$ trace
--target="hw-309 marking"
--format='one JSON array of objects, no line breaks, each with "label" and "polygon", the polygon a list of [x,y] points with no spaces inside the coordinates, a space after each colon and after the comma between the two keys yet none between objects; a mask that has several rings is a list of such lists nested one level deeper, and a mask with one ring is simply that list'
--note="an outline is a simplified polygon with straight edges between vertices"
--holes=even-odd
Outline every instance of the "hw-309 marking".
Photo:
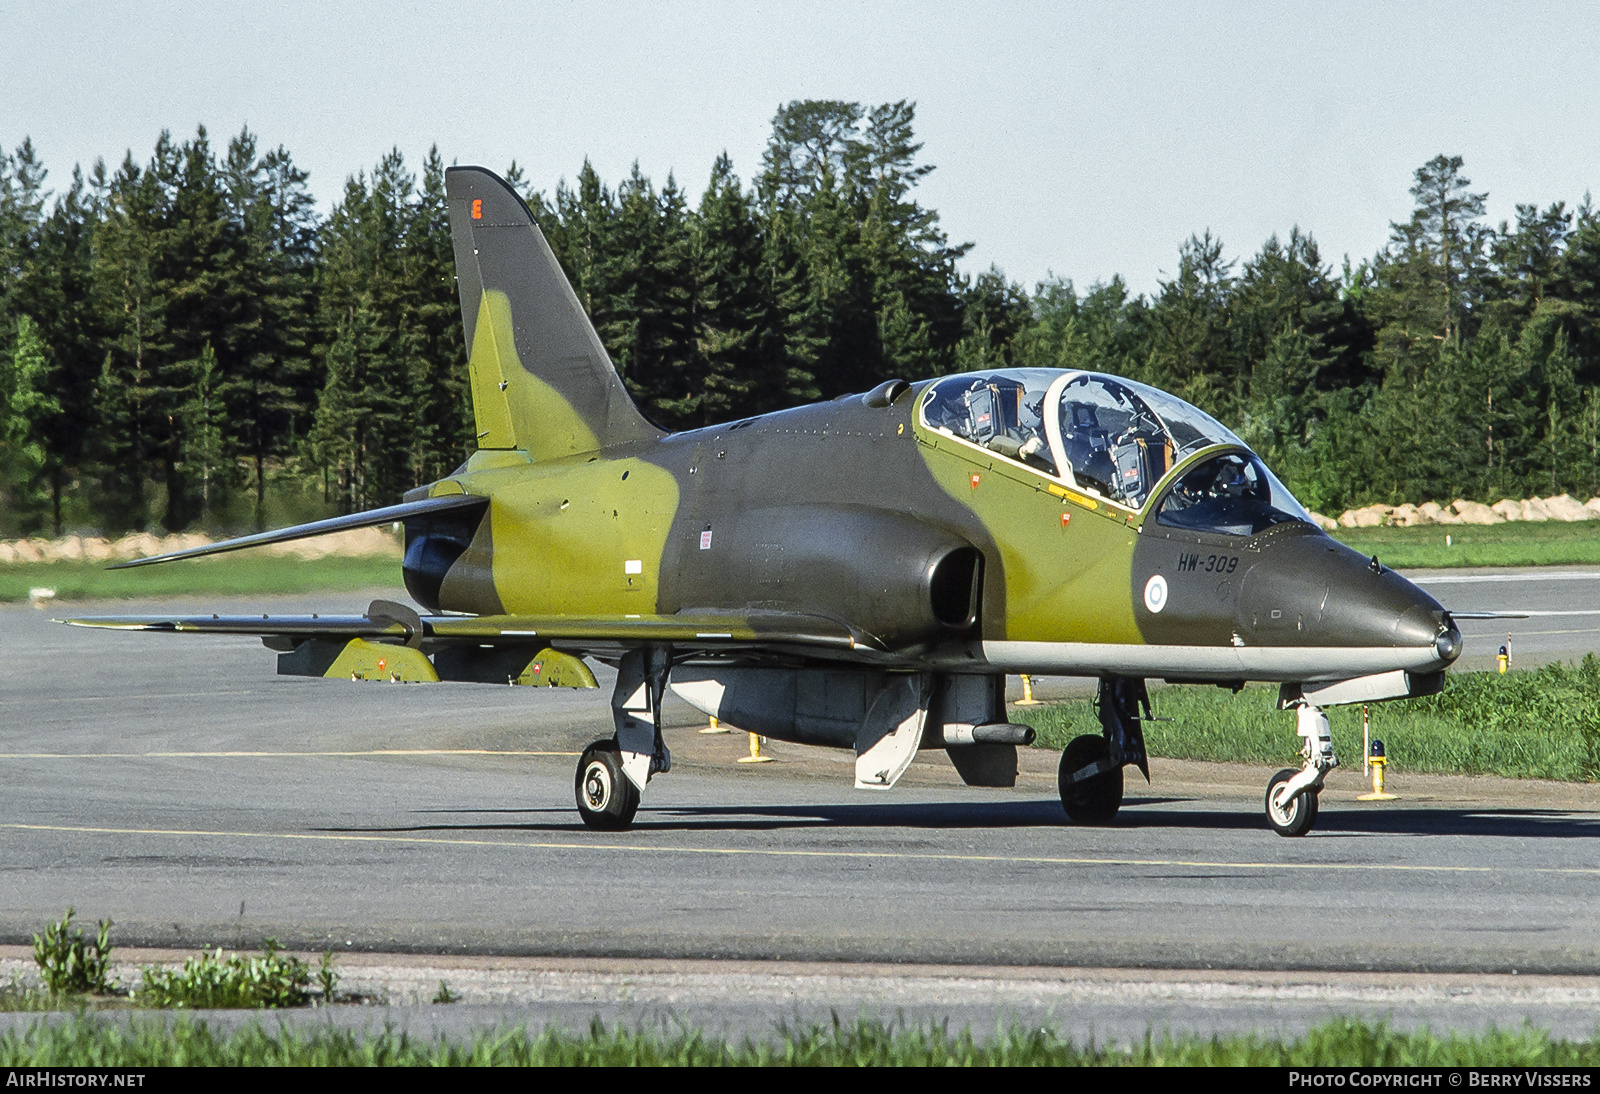
[{"label": "hw-309 marking", "polygon": [[1239,561],[1237,556],[1213,554],[1203,557],[1197,553],[1181,553],[1178,557],[1177,569],[1181,572],[1232,573],[1236,570]]}]

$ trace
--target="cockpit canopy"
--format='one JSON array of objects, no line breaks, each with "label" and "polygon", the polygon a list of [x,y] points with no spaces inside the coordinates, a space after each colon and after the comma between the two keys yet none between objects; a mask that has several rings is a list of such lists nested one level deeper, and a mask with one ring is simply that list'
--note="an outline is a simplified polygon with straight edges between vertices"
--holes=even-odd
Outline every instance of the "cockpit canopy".
[{"label": "cockpit canopy", "polygon": [[1006,369],[950,377],[931,386],[921,402],[925,424],[1133,510],[1141,509],[1161,481],[1185,456],[1208,447],[1225,444],[1245,451],[1215,457],[1187,470],[1159,507],[1158,522],[1174,526],[1248,535],[1281,521],[1309,521],[1309,515],[1234,433],[1194,406],[1155,388],[1109,375],[1044,369]]}]

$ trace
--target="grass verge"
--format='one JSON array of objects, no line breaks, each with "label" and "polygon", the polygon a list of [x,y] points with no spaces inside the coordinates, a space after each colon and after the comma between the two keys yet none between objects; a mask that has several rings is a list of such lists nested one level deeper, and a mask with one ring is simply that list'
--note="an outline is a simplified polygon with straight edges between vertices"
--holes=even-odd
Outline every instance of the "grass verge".
[{"label": "grass verge", "polygon": [[112,572],[99,563],[66,562],[0,565],[0,601],[26,601],[34,588],[52,588],[58,600],[143,598],[188,595],[264,595],[349,590],[402,585],[398,556],[330,556],[317,560],[244,552],[223,556]]},{"label": "grass verge", "polygon": [[[276,940],[268,938],[260,955],[224,954],[220,947],[187,960],[181,969],[143,966],[140,986],[133,993],[109,978],[113,947],[110,941],[111,920],[101,920],[92,942],[73,923],[75,909],[69,906],[63,918],[33,936],[33,954],[44,988],[31,987],[18,975],[0,989],[0,1011],[87,1010],[127,1004],[154,1009],[291,1008],[310,1004],[312,968],[296,956],[283,954]],[[324,952],[316,975],[323,1004],[335,1001],[339,976],[331,950]],[[448,994],[448,987],[440,981],[441,994]]]},{"label": "grass verge", "polygon": [[1600,564],[1600,521],[1579,522],[1513,522],[1487,526],[1447,525],[1338,529],[1332,536],[1367,555],[1376,554],[1384,564],[1397,568],[1445,568],[1469,566],[1504,566]]},{"label": "grass verge", "polygon": [[[1600,780],[1600,660],[1590,653],[1578,667],[1555,664],[1507,673],[1448,674],[1442,695],[1374,704],[1370,707],[1372,736],[1384,740],[1390,767],[1414,772],[1474,774],[1573,781]],[[1276,687],[1249,687],[1236,694],[1220,688],[1175,686],[1158,690],[1151,699],[1158,720],[1146,725],[1146,742],[1150,755],[1178,759],[1299,766],[1298,745],[1291,714],[1276,710]],[[1077,734],[1101,732],[1091,703],[1085,700],[1040,707],[1026,718],[1038,733],[1038,747],[1061,749]],[[1347,764],[1361,759],[1360,706],[1329,709],[1336,750]]]},{"label": "grass verge", "polygon": [[[261,956],[234,954],[224,958],[221,948],[189,959],[181,970],[146,967],[135,1000],[140,1005],[158,1008],[223,1008],[296,1007],[305,1005],[310,999],[311,968],[295,956],[281,954],[275,941],[269,939]],[[324,956],[324,978],[331,974],[331,961]]]},{"label": "grass verge", "polygon": [[469,1040],[421,1040],[390,1031],[368,1035],[334,1030],[268,1032],[258,1026],[225,1035],[202,1023],[110,1022],[82,1016],[0,1035],[0,1067],[293,1066],[523,1066],[527,1065],[696,1066],[1433,1066],[1593,1066],[1600,1063],[1600,1044],[1554,1040],[1545,1032],[1529,1028],[1467,1036],[1398,1031],[1357,1020],[1332,1020],[1291,1039],[1244,1035],[1221,1037],[1147,1037],[1140,1043],[1079,1046],[1047,1029],[1010,1029],[981,1041],[966,1030],[952,1034],[943,1027],[891,1027],[871,1020],[783,1032],[776,1039],[728,1044],[694,1031],[666,1033],[604,1029],[597,1021],[587,1034],[514,1030],[480,1034]]}]

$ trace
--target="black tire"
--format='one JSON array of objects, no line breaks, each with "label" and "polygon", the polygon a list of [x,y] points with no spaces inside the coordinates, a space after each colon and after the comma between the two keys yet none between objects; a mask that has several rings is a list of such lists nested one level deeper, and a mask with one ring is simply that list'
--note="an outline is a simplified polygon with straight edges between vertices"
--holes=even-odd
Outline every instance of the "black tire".
[{"label": "black tire", "polygon": [[1082,735],[1071,740],[1063,752],[1058,771],[1058,787],[1063,807],[1070,818],[1077,823],[1087,825],[1105,825],[1112,822],[1120,808],[1124,791],[1124,775],[1121,767],[1078,782],[1069,782],[1070,776],[1085,767],[1109,756],[1109,746],[1104,736]]},{"label": "black tire", "polygon": [[587,827],[600,831],[623,831],[631,826],[640,803],[640,792],[623,773],[620,752],[614,740],[603,740],[590,745],[581,756],[575,776],[575,793],[580,816]]},{"label": "black tire", "polygon": [[1265,810],[1269,824],[1282,837],[1302,837],[1315,826],[1319,810],[1319,790],[1313,789],[1302,792],[1287,809],[1274,806],[1274,796],[1279,787],[1300,773],[1293,769],[1283,769],[1276,773],[1269,782],[1265,797]]}]

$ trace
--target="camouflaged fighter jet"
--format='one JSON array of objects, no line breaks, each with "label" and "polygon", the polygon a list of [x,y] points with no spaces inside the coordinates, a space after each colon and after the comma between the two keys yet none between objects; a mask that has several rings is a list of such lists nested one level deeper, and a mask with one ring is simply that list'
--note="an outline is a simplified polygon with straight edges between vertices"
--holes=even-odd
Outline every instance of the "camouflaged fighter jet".
[{"label": "camouflaged fighter jet", "polygon": [[1065,811],[1079,823],[1105,824],[1119,811],[1127,765],[1149,775],[1141,725],[1150,715],[1145,680],[1238,687],[1247,681],[1274,681],[1303,741],[1304,767],[1275,774],[1266,793],[1266,816],[1280,834],[1301,835],[1314,825],[1322,780],[1336,764],[1325,707],[1433,693],[1462,648],[1458,627],[1437,601],[1392,571],[1327,537],[1248,446],[1213,418],[1165,392],[1085,370],[1001,369],[914,383],[890,380],[867,393],[669,435],[640,415],[524,202],[492,172],[466,166],[446,173],[478,448],[455,474],[409,493],[402,504],[124,564],[143,565],[399,521],[405,526],[404,585],[422,610],[378,600],[361,616],[79,619],[76,624],[191,633],[259,635],[279,656],[278,673],[341,678],[597,686],[585,657],[617,666],[613,737],[588,747],[576,768],[579,815],[593,829],[627,828],[652,777],[671,770],[659,718],[665,688],[727,724],[776,739],[856,751],[856,787],[890,789],[920,749],[944,749],[967,784],[1009,787],[1033,729],[1008,721],[1003,689],[1006,673],[1097,676],[1100,734],[1076,737],[1062,753],[1058,784]]}]

